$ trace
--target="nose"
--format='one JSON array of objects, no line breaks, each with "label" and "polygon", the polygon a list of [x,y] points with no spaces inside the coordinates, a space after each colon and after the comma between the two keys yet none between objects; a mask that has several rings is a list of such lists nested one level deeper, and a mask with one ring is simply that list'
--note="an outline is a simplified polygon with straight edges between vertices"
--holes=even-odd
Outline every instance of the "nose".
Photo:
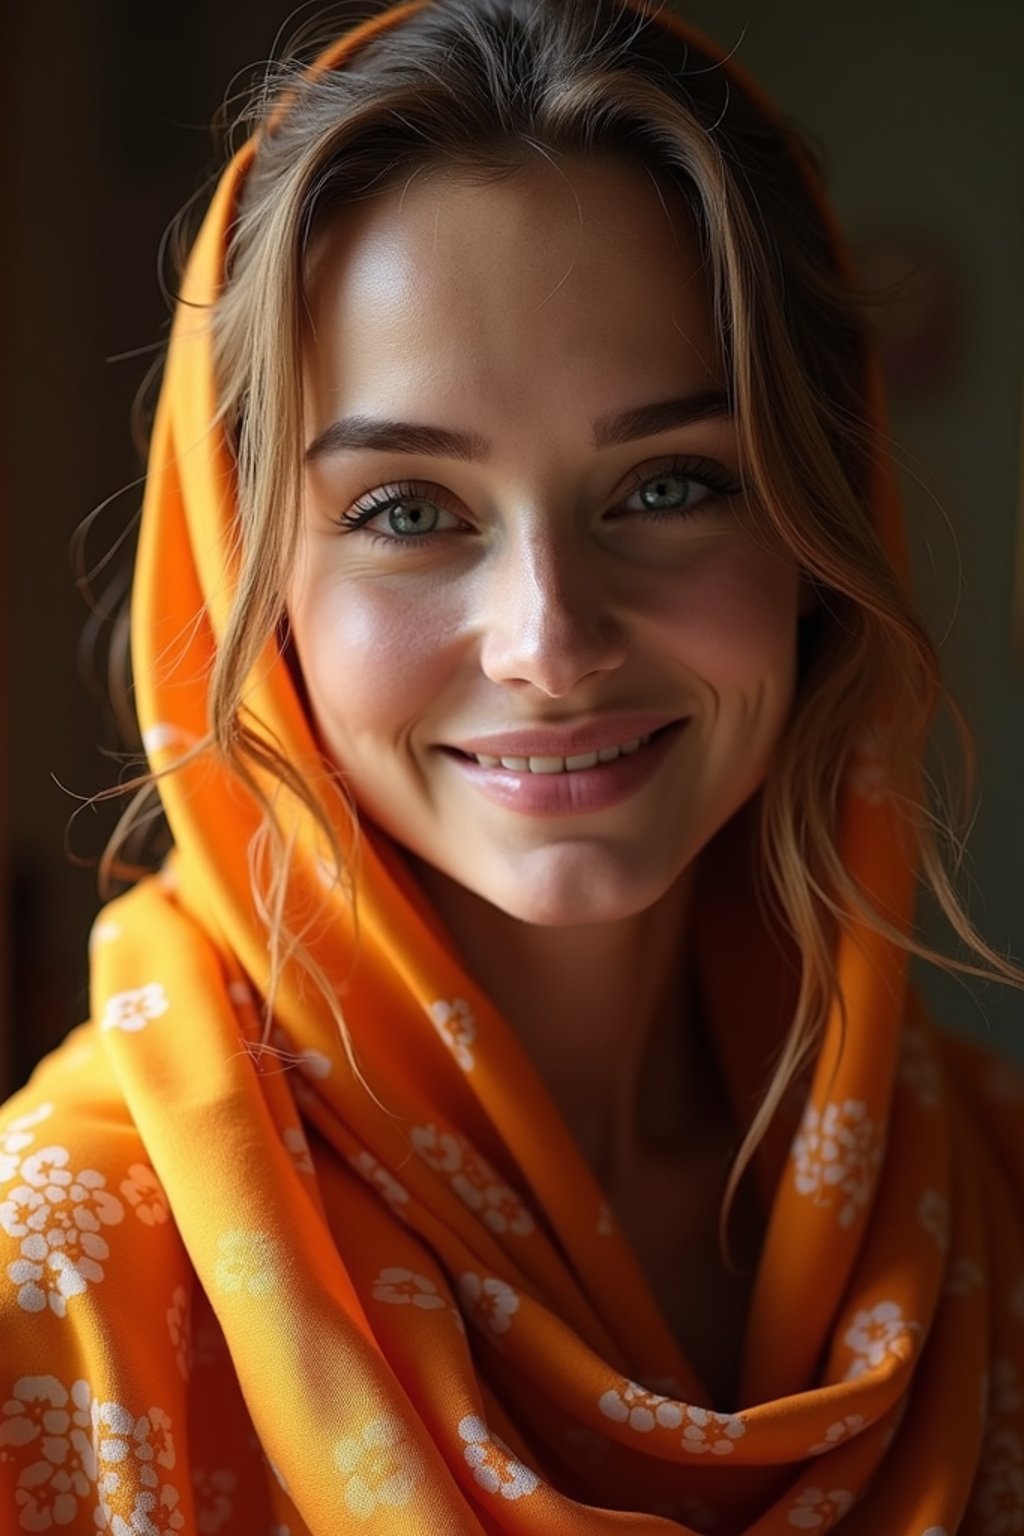
[{"label": "nose", "polygon": [[616,601],[612,573],[604,568],[607,556],[586,547],[585,540],[567,531],[538,530],[534,525],[509,538],[490,571],[482,618],[481,668],[494,683],[530,685],[551,698],[569,696],[580,684],[621,667],[626,655],[626,634]]}]

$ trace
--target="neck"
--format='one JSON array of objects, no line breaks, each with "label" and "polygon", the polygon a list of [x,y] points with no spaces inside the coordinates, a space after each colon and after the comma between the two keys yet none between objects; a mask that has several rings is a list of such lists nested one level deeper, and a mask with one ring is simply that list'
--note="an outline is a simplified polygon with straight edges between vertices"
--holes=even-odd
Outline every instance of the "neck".
[{"label": "neck", "polygon": [[596,1176],[608,1181],[639,1152],[677,1156],[693,1136],[694,1123],[706,1117],[710,1083],[706,1046],[690,1002],[685,936],[692,883],[692,868],[651,909],[613,924],[578,927],[540,927],[514,919],[418,860],[415,873],[461,953],[471,974],[516,1032]]}]

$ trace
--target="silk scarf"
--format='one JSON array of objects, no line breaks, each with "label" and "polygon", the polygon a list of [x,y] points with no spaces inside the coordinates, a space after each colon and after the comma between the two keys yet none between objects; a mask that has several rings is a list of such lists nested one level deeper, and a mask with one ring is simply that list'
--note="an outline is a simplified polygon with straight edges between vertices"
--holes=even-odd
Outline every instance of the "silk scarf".
[{"label": "silk scarf", "polygon": [[[753,1171],[767,1227],[748,1314],[738,1401],[716,1405],[676,1342],[611,1208],[514,1033],[469,978],[437,922],[382,840],[364,828],[355,866],[356,905],[325,876],[323,851],[303,809],[280,793],[277,808],[296,841],[289,911],[338,994],[367,1088],[354,1077],[325,1002],[286,969],[265,1048],[258,1005],[269,984],[266,935],[252,902],[247,851],[260,817],[253,800],[206,757],[160,780],[175,847],[164,868],[103,909],[92,934],[91,1013],[0,1114],[0,1523],[5,1531],[222,1532],[229,1536],[329,1536],[359,1530],[417,1536],[709,1533],[781,1536],[840,1528],[844,1536],[998,1536],[1024,1528],[1024,1255],[1021,1081],[979,1049],[936,1032],[907,983],[901,950],[855,926],[838,941],[840,995],[812,1070],[759,1149]],[[205,314],[221,288],[229,226],[255,146],[248,143],[225,171],[189,261],[154,429],[133,596],[133,654],[139,714],[150,765],[165,769],[207,730],[207,679],[233,593],[234,467],[217,415]],[[787,976],[744,900],[746,842],[728,827],[701,868],[695,950],[702,1007],[738,1124],[746,1124],[786,1024]],[[869,734],[843,789],[842,847],[853,874],[897,920],[910,914],[914,885],[884,791],[884,737]],[[345,848],[354,852],[345,804],[328,777],[285,661],[269,641],[248,695],[251,717],[323,791]],[[349,32],[318,67],[343,68],[356,50],[422,7],[413,0]],[[879,467],[872,498],[880,532],[898,566],[904,555],[893,482]],[[882,421],[873,376],[867,406]]]}]

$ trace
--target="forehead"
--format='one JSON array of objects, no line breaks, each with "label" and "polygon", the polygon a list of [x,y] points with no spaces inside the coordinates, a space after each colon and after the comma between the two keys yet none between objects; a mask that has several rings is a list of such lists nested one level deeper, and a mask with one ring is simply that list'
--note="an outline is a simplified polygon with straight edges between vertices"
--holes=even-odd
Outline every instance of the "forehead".
[{"label": "forehead", "polygon": [[454,171],[423,170],[378,196],[344,209],[315,238],[308,261],[306,365],[316,393],[350,399],[385,389],[392,409],[395,391],[421,399],[424,390],[485,402],[496,410],[522,410],[524,386],[542,397],[573,391],[598,407],[612,384],[617,397],[722,384],[720,352],[712,324],[707,279],[693,223],[680,191],[638,166],[610,157],[566,158],[554,165],[541,157],[509,178],[485,184]]}]

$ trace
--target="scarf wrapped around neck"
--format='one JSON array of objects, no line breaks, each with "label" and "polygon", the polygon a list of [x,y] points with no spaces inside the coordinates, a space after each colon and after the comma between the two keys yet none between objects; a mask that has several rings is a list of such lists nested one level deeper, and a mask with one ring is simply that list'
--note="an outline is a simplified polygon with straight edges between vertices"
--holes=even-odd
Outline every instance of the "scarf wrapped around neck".
[{"label": "scarf wrapped around neck", "polygon": [[[409,1536],[588,1536],[682,1532],[781,1536],[839,1528],[845,1536],[998,1536],[1024,1529],[1024,1139],[1015,1126],[1024,1089],[983,1050],[937,1033],[908,986],[900,947],[854,926],[837,941],[840,996],[801,1094],[781,1110],[752,1164],[766,1232],[750,1303],[737,1401],[716,1404],[679,1347],[604,1194],[515,1034],[469,977],[424,901],[369,827],[362,832],[351,892],[330,887],[309,813],[280,791],[277,808],[296,839],[288,909],[337,992],[367,1088],[354,1077],[326,1002],[286,966],[275,1002],[271,1050],[261,1049],[260,1001],[269,985],[266,931],[251,897],[249,849],[261,812],[229,774],[204,756],[159,782],[175,848],[163,869],[105,907],[93,929],[91,1013],[0,1114],[0,1528],[15,1531],[331,1536],[355,1530]],[[207,680],[233,592],[234,464],[217,416],[207,314],[222,285],[228,229],[255,147],[248,143],[225,171],[189,261],[154,430],[133,597],[133,656],[139,714],[151,767],[165,769],[208,729]],[[703,1013],[738,1125],[747,1123],[785,1029],[790,983],[749,902],[748,843],[726,830],[699,881],[694,951]],[[844,785],[841,847],[850,870],[886,913],[908,923],[916,884],[880,781],[885,762],[867,748]],[[347,806],[331,784],[285,660],[269,642],[246,699],[251,718],[330,796],[343,848],[352,848]],[[412,0],[351,31],[317,66],[342,69],[353,51],[422,6]],[[891,479],[877,471],[873,511],[894,563],[903,564],[901,521]],[[868,407],[882,431],[876,383],[867,384]]]}]

